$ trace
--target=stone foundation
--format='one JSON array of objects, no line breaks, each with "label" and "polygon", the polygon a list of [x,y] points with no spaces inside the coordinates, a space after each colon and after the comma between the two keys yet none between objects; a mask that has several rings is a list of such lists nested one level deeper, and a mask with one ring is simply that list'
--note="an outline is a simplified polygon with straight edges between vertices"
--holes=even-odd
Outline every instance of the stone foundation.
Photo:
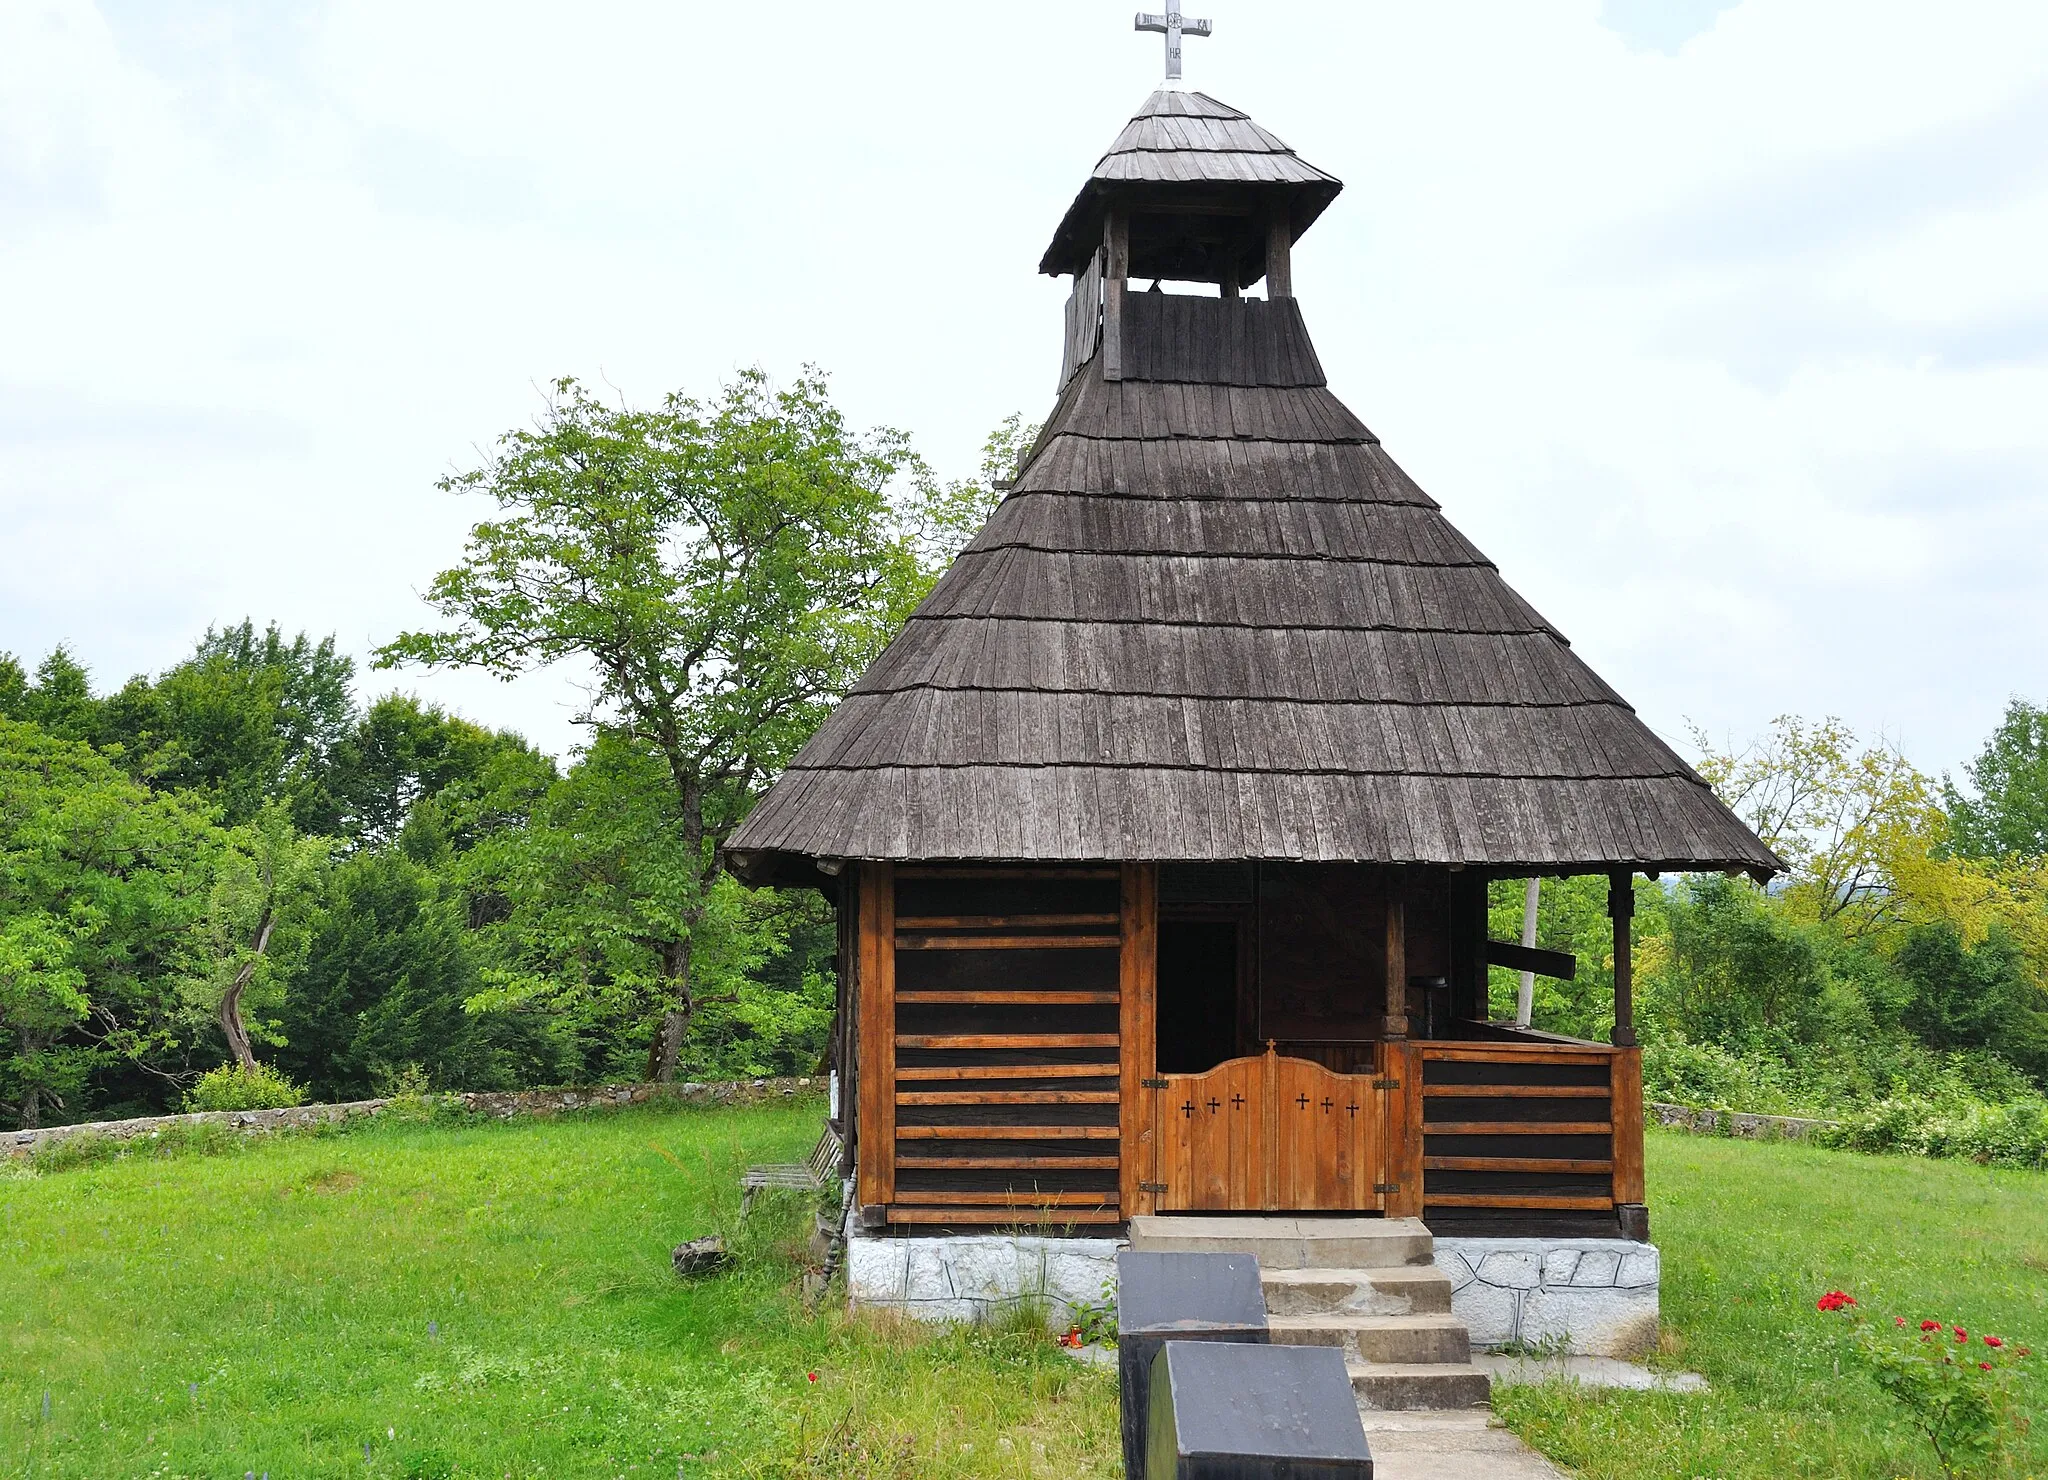
[{"label": "stone foundation", "polygon": [[981,1321],[1000,1316],[1021,1304],[1042,1303],[1049,1323],[1064,1328],[1079,1306],[1098,1305],[1113,1294],[1116,1275],[1115,1256],[1124,1245],[1121,1239],[1033,1235],[881,1236],[854,1230],[849,1237],[845,1259],[849,1300],[855,1308],[897,1311],[924,1320]]},{"label": "stone foundation", "polygon": [[1439,1235],[1435,1241],[1434,1263],[1452,1280],[1452,1312],[1467,1324],[1474,1347],[1530,1346],[1568,1355],[1633,1358],[1654,1350],[1658,1339],[1660,1255],[1656,1246],[1617,1238],[1501,1238]]}]

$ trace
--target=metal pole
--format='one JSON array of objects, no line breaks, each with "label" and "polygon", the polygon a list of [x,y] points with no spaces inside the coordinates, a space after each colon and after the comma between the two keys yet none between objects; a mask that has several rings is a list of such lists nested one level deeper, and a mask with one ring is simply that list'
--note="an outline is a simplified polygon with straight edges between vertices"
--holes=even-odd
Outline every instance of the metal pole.
[{"label": "metal pole", "polygon": [[[1526,881],[1524,915],[1520,942],[1524,948],[1532,948],[1536,945],[1538,916],[1540,899],[1540,877],[1531,877]],[[1526,970],[1520,973],[1515,1022],[1518,1027],[1526,1029],[1532,1025],[1534,972]]]}]

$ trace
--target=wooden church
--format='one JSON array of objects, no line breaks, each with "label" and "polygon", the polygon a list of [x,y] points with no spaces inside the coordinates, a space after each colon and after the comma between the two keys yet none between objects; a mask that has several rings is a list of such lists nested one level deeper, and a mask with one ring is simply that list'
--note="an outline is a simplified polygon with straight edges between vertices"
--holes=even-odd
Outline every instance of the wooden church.
[{"label": "wooden church", "polygon": [[[839,901],[838,1116],[862,1228],[920,1233],[1019,1228],[1102,1233],[1140,1213],[1288,1210],[1423,1217],[1434,1230],[1646,1238],[1639,1050],[1632,1029],[1628,919],[1636,873],[1779,869],[1779,862],[1453,525],[1328,386],[1291,285],[1291,254],[1342,186],[1240,112],[1199,93],[1163,89],[1126,126],[1059,222],[1040,270],[1071,278],[1059,399],[1007,496],[905,627],[728,842],[728,862],[748,882],[817,886]],[[1610,878],[1617,1016],[1610,1043],[1569,1040],[1487,1021],[1487,965],[1571,975],[1571,958],[1487,939],[1488,880],[1591,873]]]}]

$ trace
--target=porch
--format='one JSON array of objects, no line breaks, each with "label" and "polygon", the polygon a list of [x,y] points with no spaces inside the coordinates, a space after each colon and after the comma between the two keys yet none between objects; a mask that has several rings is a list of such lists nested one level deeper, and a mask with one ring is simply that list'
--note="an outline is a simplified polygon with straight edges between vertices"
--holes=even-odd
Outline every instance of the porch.
[{"label": "porch", "polygon": [[1569,972],[1567,959],[1486,940],[1485,876],[1451,868],[1271,863],[1044,866],[848,863],[840,878],[841,1009],[834,1056],[852,1093],[841,1102],[861,1226],[909,1233],[1025,1228],[1051,1234],[1102,1231],[1144,1214],[1288,1211],[1423,1218],[1439,1233],[1644,1238],[1640,1057],[1630,1033],[1625,875],[1617,888],[1616,1043],[1582,1043],[1485,1022],[1487,963]]}]

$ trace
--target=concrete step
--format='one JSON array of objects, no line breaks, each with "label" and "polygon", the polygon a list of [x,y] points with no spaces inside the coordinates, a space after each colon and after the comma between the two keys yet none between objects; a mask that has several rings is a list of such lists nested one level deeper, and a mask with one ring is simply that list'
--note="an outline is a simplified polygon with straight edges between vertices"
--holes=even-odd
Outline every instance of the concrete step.
[{"label": "concrete step", "polygon": [[1450,1312],[1452,1288],[1448,1275],[1432,1264],[1359,1269],[1263,1269],[1261,1273],[1268,1311],[1274,1315],[1350,1314],[1393,1315]]},{"label": "concrete step", "polygon": [[1270,1339],[1276,1343],[1341,1347],[1348,1359],[1371,1364],[1470,1365],[1471,1351],[1468,1327],[1454,1316],[1447,1313],[1416,1315],[1333,1315],[1269,1316]]},{"label": "concrete step", "polygon": [[1129,1221],[1130,1248],[1150,1252],[1245,1252],[1258,1256],[1262,1269],[1352,1269],[1431,1264],[1434,1240],[1420,1220],[1365,1217],[1139,1215]]},{"label": "concrete step", "polygon": [[1490,1402],[1490,1379],[1486,1373],[1470,1363],[1399,1363],[1351,1362],[1346,1365],[1362,1408],[1377,1410],[1454,1409],[1483,1407]]}]

